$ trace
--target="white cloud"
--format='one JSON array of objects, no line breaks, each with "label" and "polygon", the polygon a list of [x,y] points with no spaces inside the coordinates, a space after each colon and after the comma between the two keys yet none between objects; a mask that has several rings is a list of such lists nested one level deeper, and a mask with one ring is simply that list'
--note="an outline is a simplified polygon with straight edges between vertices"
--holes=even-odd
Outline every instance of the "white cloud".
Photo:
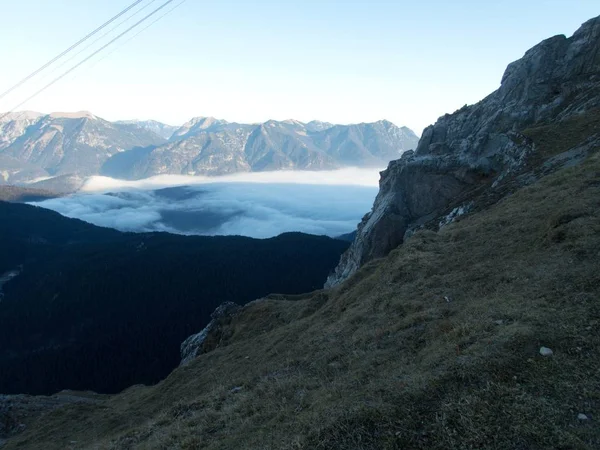
[{"label": "white cloud", "polygon": [[210,184],[226,182],[269,183],[301,184],[306,185],[349,185],[378,187],[379,173],[382,169],[345,168],[331,171],[280,171],[239,173],[217,177],[174,175],[162,175],[135,181],[122,180],[99,176],[90,177],[82,188],[83,192],[97,192],[123,188],[156,189],[164,187],[203,184]]},{"label": "white cloud", "polygon": [[186,234],[227,235],[233,234],[265,238],[292,231],[335,236],[353,231],[364,214],[369,211],[376,195],[379,175],[377,170],[346,169],[329,172],[274,172],[239,174],[217,178],[178,176],[161,176],[133,182],[93,176],[81,192],[71,196],[36,203],[40,206],[54,210],[66,216],[77,218],[99,225],[126,231],[165,231]]}]

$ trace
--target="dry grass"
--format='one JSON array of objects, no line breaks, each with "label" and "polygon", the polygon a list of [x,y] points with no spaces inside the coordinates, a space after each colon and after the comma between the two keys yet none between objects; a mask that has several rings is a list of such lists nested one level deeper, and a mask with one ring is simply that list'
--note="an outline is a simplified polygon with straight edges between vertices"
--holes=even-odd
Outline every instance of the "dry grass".
[{"label": "dry grass", "polygon": [[575,116],[562,122],[558,128],[556,125],[543,125],[530,128],[523,131],[523,134],[534,142],[536,146],[536,155],[538,161],[545,159],[581,144],[582,136],[592,136],[600,133],[600,110],[596,109],[590,111],[585,114]]},{"label": "dry grass", "polygon": [[[565,169],[513,195],[488,210],[466,218],[435,233],[426,230],[415,235],[386,258],[371,263],[337,289],[289,299],[274,298],[254,303],[233,321],[225,345],[173,373],[169,378],[155,387],[135,387],[96,406],[82,405],[58,410],[29,425],[29,431],[10,442],[6,448],[169,449],[544,449],[600,449],[600,269],[600,157],[596,153],[579,167]],[[556,352],[550,359],[538,355],[543,344]],[[591,419],[581,423],[576,417],[581,411]]]}]

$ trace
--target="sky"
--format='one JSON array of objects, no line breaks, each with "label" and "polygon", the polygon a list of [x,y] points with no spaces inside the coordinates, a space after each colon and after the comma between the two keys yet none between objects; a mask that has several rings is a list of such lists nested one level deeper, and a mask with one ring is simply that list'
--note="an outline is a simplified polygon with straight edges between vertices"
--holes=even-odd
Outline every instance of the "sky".
[{"label": "sky", "polygon": [[257,238],[269,238],[285,232],[297,231],[319,235],[338,236],[354,231],[361,218],[370,208],[377,193],[379,174],[375,169],[348,168],[335,171],[285,171],[236,174],[222,177],[160,176],[138,181],[125,181],[102,177],[91,177],[77,194],[36,203],[40,206],[56,211],[65,216],[80,219],[98,225],[132,232],[163,231],[182,234],[215,235],[242,235]]},{"label": "sky", "polygon": [[[122,45],[135,31],[21,108],[43,112],[87,110],[108,120],[129,119],[155,119],[177,126],[196,116],[209,116],[240,122],[294,119],[308,121],[315,119],[344,124],[387,120],[410,127],[418,134],[440,116],[476,102],[497,88],[506,66],[543,39],[558,34],[571,35],[584,21],[600,14],[599,0],[510,0],[482,1],[460,0],[382,1],[292,0],[218,1],[189,0],[126,44]],[[133,2],[133,0],[0,0],[0,93],[4,91]],[[36,79],[0,100],[0,111],[8,111],[104,43],[98,43],[53,73]],[[146,9],[106,37],[105,42],[162,4],[165,0],[143,0]]]}]

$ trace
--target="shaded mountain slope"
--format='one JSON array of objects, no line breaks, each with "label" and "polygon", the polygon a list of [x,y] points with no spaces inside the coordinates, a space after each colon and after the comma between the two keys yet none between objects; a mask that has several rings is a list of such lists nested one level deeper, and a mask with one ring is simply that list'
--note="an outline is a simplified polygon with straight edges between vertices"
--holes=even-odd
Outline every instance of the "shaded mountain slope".
[{"label": "shaded mountain slope", "polygon": [[[600,342],[597,330],[600,323],[600,275],[597,269],[600,249],[600,147],[595,147],[585,163],[561,169],[485,210],[462,218],[436,232],[419,230],[385,258],[374,260],[337,288],[294,297],[273,297],[249,304],[225,326],[220,345],[153,387],[136,387],[97,403],[62,407],[36,419],[24,418],[28,430],[8,443],[7,448],[67,448],[71,441],[76,448],[332,449],[565,448],[592,449],[600,447],[600,432],[595,422],[600,414]],[[541,345],[553,349],[553,357],[542,357],[539,352]],[[546,131],[560,133],[560,126]]]},{"label": "shaded mountain slope", "polygon": [[297,293],[315,289],[322,283],[348,243],[323,237],[292,233],[265,240],[233,236],[223,237],[185,237],[163,233],[127,234],[94,226],[41,208],[0,202],[0,279],[7,278],[0,288],[0,393],[52,393],[65,388],[115,392],[137,383],[154,383],[168,374],[178,363],[178,352],[181,341],[208,323],[210,312],[224,300],[235,300],[244,303],[273,292]]}]

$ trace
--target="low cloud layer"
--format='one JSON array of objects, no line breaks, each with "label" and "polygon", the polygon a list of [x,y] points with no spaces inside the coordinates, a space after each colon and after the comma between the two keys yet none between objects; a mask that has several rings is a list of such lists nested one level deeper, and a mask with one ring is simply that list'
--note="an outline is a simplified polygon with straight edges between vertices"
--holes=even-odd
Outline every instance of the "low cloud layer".
[{"label": "low cloud layer", "polygon": [[175,176],[161,176],[133,182],[93,176],[79,193],[68,197],[49,200],[36,204],[56,211],[68,217],[78,218],[94,224],[126,231],[165,231],[184,234],[221,235],[241,235],[259,238],[265,238],[292,231],[335,236],[353,231],[364,214],[369,211],[377,193],[379,176],[377,170],[346,169],[332,172],[276,172],[241,174],[215,178]]}]

